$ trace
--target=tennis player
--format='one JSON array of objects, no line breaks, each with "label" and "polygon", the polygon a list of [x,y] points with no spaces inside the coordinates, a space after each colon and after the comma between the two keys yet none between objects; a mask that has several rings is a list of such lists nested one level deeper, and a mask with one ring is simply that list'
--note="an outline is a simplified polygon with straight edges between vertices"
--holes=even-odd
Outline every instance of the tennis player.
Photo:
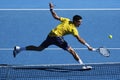
[{"label": "tennis player", "polygon": [[47,40],[45,40],[38,46],[31,45],[29,46],[23,47],[15,46],[13,52],[13,56],[16,57],[16,55],[20,52],[24,50],[35,51],[41,51],[45,49],[46,48],[51,45],[55,45],[69,52],[73,56],[75,60],[81,64],[83,64],[82,60],[80,58],[72,47],[64,40],[63,36],[70,34],[74,36],[78,41],[84,45],[90,50],[94,49],[82,38],[80,36],[77,29],[81,24],[82,20],[82,17],[78,15],[73,16],[73,20],[71,21],[69,18],[59,17],[53,9],[54,7],[52,3],[49,3],[50,11],[54,19],[55,19],[61,22],[61,23],[56,26],[56,28],[52,29],[50,33],[48,35],[46,39]]}]

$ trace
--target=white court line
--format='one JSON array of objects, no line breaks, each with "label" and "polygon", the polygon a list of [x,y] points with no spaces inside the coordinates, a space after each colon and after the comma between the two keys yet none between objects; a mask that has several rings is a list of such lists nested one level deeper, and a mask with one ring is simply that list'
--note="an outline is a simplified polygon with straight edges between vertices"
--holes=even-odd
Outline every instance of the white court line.
[{"label": "white court line", "polygon": [[[0,48],[0,51],[6,51],[13,50],[15,48]],[[63,50],[60,48],[47,48],[44,50]],[[87,50],[89,48],[73,48],[76,50]],[[120,50],[120,48],[108,48],[106,49],[113,50]],[[97,48],[96,47],[96,49],[97,49]]]},{"label": "white court line", "polygon": [[[32,65],[13,65],[10,67],[32,67],[37,66],[35,67],[42,66],[73,66],[71,65],[78,66],[78,65],[81,66],[78,64],[38,64],[34,65],[30,64]],[[101,63],[84,63],[87,65],[110,65],[111,64],[112,65],[116,64],[120,64],[120,62],[103,62]],[[2,67],[1,65],[0,67]]]},{"label": "white court line", "polygon": [[[75,8],[70,8],[72,9],[68,8],[69,9],[65,8],[67,9],[62,9],[58,8],[60,9],[53,9],[56,10],[65,10],[69,11],[73,10],[71,11],[75,10],[73,11],[78,10],[120,10],[120,8],[77,8],[79,9]],[[41,9],[43,8],[39,9],[41,8],[30,8],[32,9],[28,8],[29,9],[25,8],[13,8],[9,9],[11,8],[6,9],[2,9],[1,7],[0,11],[4,11],[8,10],[13,11],[11,10],[15,11],[19,11],[24,10],[22,11],[26,10],[25,11],[38,10],[42,10],[42,11],[46,10],[45,11],[50,9],[45,8]]]}]

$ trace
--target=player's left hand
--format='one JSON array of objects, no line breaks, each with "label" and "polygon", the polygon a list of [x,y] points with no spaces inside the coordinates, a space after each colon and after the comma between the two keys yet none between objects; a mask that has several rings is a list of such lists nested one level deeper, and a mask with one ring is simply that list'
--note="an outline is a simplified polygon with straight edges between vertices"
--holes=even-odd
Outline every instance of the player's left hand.
[{"label": "player's left hand", "polygon": [[51,3],[49,3],[50,10],[51,9],[55,8],[53,7],[55,6]]}]

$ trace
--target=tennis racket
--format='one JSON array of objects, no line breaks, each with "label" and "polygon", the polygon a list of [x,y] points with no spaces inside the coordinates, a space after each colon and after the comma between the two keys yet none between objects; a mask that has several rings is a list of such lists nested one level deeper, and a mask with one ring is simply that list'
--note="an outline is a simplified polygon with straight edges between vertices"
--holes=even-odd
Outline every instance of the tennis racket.
[{"label": "tennis racket", "polygon": [[110,56],[110,52],[107,48],[102,47],[95,49],[95,48],[92,50],[98,52],[102,55],[106,57],[109,57]]}]

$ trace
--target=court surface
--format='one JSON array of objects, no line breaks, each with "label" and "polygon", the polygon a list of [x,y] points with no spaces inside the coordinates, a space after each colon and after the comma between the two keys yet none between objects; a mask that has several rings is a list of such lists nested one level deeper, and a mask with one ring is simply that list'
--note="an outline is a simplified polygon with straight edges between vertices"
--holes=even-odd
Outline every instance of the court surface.
[{"label": "court surface", "polygon": [[[13,58],[12,51],[14,46],[18,45],[19,46],[24,47],[30,45],[39,45],[47,36],[51,29],[52,29],[60,22],[53,19],[53,18],[50,13],[48,5],[49,1],[47,0],[42,2],[41,4],[41,0],[36,0],[39,2],[34,2],[33,0],[19,1],[21,0],[16,1],[14,0],[8,1],[10,0],[4,0],[6,1],[1,0],[0,3],[0,56],[0,64],[17,65],[34,65],[47,64],[45,65],[54,64],[78,64],[68,52],[64,51],[53,45],[51,46],[47,49],[41,52],[28,51],[24,51],[19,54],[16,58]],[[67,17],[71,19],[72,21],[72,16],[78,14],[82,16],[83,20],[82,24],[78,29],[80,36],[86,40],[91,46],[96,48],[102,46],[109,48],[111,53],[110,57],[106,58],[95,52],[88,51],[87,49],[80,49],[82,48],[86,48],[86,47],[78,42],[73,36],[69,35],[64,37],[67,42],[74,48],[76,49],[76,51],[83,61],[83,62],[92,65],[96,67],[99,72],[101,70],[99,69],[104,69],[109,66],[114,70],[117,71],[119,65],[120,59],[119,55],[120,51],[120,36],[119,32],[120,28],[120,4],[119,6],[120,1],[118,0],[111,0],[107,1],[101,0],[102,1],[93,0],[89,1],[89,0],[84,1],[82,0],[76,0],[76,2],[70,1],[55,1],[53,0],[53,2],[56,6],[55,5],[55,10],[58,15],[62,17]],[[114,63],[118,62],[117,64],[113,64],[107,65],[99,64],[103,68],[98,69],[98,65],[97,65],[93,63],[112,63],[110,62]],[[113,35],[113,39],[109,39],[108,37],[109,33]],[[94,70],[87,73],[90,74],[91,72],[93,76],[96,71]],[[87,74],[85,71],[85,74],[80,72],[83,77],[84,80],[86,78],[83,76]],[[73,80],[73,76],[72,78],[66,78],[69,80]],[[115,80],[116,80],[120,78],[117,76]],[[67,73],[63,73],[67,75],[69,74]],[[107,79],[109,80],[113,80],[115,79]],[[71,4],[71,6],[69,5],[67,4]],[[117,69],[115,69],[116,67],[117,65]],[[103,74],[107,74],[109,73],[105,73]],[[5,70],[6,72],[6,67]],[[80,73],[75,73],[78,74]],[[94,77],[89,77],[92,78]]]}]

